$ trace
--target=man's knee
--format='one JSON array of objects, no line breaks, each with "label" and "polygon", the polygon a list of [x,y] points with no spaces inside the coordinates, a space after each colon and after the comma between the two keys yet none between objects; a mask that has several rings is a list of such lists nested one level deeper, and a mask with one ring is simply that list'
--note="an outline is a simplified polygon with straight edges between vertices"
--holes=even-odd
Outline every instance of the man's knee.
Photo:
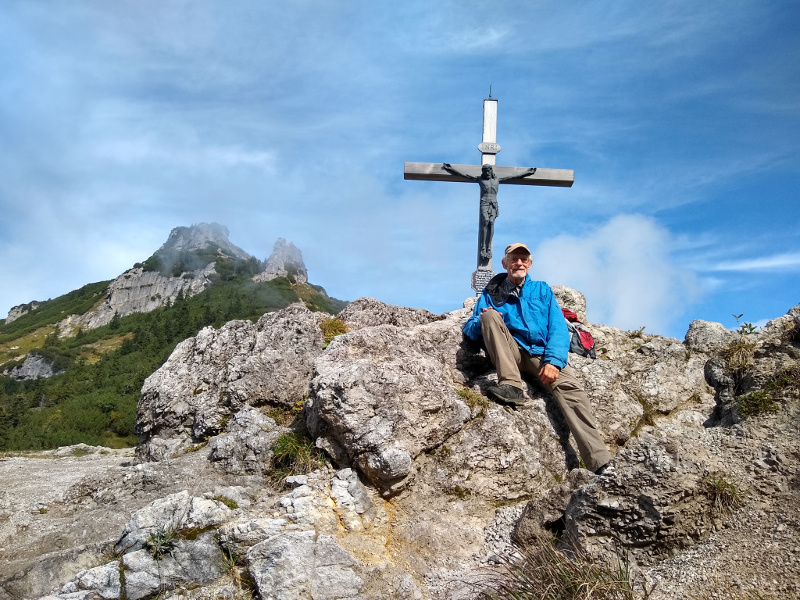
[{"label": "man's knee", "polygon": [[505,325],[502,317],[498,311],[491,309],[483,312],[480,316],[481,327],[491,326],[495,326],[499,324]]}]

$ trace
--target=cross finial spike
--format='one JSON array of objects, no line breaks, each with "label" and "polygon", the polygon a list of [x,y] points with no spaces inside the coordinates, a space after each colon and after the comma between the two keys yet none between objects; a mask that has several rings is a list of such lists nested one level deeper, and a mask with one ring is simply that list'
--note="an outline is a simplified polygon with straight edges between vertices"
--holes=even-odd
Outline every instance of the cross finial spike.
[{"label": "cross finial spike", "polygon": [[491,87],[492,87],[490,83],[489,96],[490,100],[492,97],[492,92]]}]

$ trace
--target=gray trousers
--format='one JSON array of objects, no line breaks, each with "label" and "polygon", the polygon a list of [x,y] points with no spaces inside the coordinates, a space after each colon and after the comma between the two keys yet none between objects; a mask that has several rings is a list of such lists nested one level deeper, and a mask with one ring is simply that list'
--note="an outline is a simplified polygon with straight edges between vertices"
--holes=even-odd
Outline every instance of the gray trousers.
[{"label": "gray trousers", "polygon": [[[558,378],[551,384],[543,384],[559,404],[569,428],[576,442],[581,458],[588,469],[593,471],[611,460],[611,456],[592,415],[591,406],[587,395],[571,367],[566,366],[560,372]],[[520,348],[503,321],[502,315],[494,310],[488,310],[481,315],[481,328],[484,341],[490,357],[497,371],[499,385],[510,385],[525,389],[520,373],[525,372],[537,377],[541,364],[541,356],[532,356]]]}]

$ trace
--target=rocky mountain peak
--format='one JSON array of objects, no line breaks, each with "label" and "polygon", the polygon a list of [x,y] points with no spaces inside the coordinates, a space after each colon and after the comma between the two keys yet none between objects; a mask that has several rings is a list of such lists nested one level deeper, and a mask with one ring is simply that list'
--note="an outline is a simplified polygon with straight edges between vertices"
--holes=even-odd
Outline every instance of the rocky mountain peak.
[{"label": "rocky mountain peak", "polygon": [[268,281],[280,277],[292,277],[299,283],[307,283],[308,279],[307,269],[304,264],[301,252],[293,243],[287,241],[283,238],[278,238],[274,246],[272,254],[267,258],[264,271],[253,278],[257,281]]},{"label": "rocky mountain peak", "polygon": [[246,260],[252,258],[251,255],[229,241],[229,230],[223,225],[216,223],[201,223],[186,227],[177,227],[172,230],[167,240],[156,253],[160,257],[172,256],[177,253],[188,252],[207,249],[216,246],[224,253],[232,257]]}]

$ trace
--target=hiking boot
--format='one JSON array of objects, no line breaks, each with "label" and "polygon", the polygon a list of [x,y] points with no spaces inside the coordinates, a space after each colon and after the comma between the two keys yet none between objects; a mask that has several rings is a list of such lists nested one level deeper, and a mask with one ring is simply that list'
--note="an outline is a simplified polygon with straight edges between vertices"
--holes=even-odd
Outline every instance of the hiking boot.
[{"label": "hiking boot", "polygon": [[511,385],[496,385],[488,388],[488,392],[493,396],[503,402],[515,405],[523,405],[526,401],[522,390],[521,389]]}]

